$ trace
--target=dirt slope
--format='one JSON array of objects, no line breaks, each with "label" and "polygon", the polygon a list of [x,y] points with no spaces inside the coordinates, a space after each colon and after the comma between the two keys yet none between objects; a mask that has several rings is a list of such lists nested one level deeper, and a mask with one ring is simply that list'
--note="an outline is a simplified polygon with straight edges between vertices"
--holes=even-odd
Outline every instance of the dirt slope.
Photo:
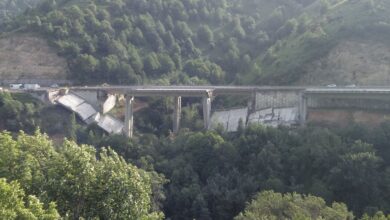
[{"label": "dirt slope", "polygon": [[54,50],[49,46],[45,40],[37,36],[16,34],[6,37],[0,38],[0,80],[4,83],[16,82],[16,81],[24,83],[29,82],[45,84],[46,83],[58,83],[65,82],[69,69],[68,71],[66,60],[58,56]]},{"label": "dirt slope", "polygon": [[342,85],[354,84],[359,85],[390,85],[390,46],[378,42],[368,41],[345,41],[340,43],[330,51],[328,55],[312,63],[307,66],[307,74],[301,80],[300,84],[319,85],[333,84]]}]

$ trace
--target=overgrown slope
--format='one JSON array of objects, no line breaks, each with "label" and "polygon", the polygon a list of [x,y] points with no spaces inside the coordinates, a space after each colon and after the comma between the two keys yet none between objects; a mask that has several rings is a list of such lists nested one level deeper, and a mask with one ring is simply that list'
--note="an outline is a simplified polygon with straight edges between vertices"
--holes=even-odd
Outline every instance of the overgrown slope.
[{"label": "overgrown slope", "polygon": [[[389,65],[387,63],[389,53],[385,52],[390,48],[390,42],[387,36],[390,32],[390,2],[383,0],[374,1],[366,0],[342,0],[333,4],[313,6],[319,8],[319,16],[311,14],[314,8],[308,8],[304,13],[291,23],[297,21],[298,25],[293,26],[292,30],[289,36],[279,41],[269,49],[265,55],[260,57],[258,62],[263,68],[263,79],[274,84],[288,83],[297,81],[303,84],[308,82],[315,84],[323,82],[334,82],[351,83],[356,82],[364,84],[382,81],[387,78]],[[334,69],[337,62],[340,65],[348,65],[344,69],[351,70],[351,73],[344,73]],[[363,65],[368,70],[364,73],[359,74],[359,68],[347,68],[351,63],[361,68]],[[344,50],[349,57],[346,57],[336,50]],[[361,61],[351,58],[352,56],[358,56]],[[383,73],[372,77],[374,72]],[[374,69],[381,65],[384,67],[379,70]],[[324,68],[320,64],[329,66]],[[321,60],[329,56],[327,60]],[[318,71],[321,67],[324,71]],[[313,80],[315,78],[323,80]],[[314,64],[319,61],[320,63]]]},{"label": "overgrown slope", "polygon": [[176,84],[180,83],[185,84],[214,83],[212,84],[240,83],[248,71],[254,68],[255,72],[257,67],[252,65],[252,59],[262,54],[273,42],[278,29],[288,19],[300,14],[306,4],[310,5],[311,1],[291,1],[287,0],[273,1],[236,1],[216,0],[210,1],[200,0],[192,1],[188,0],[184,1],[173,0],[167,1],[122,0],[110,1],[56,1],[48,0],[19,20],[13,27],[25,27],[25,30],[38,32],[48,39],[55,45],[62,56],[66,57],[73,74],[73,78],[83,83],[96,83],[101,82],[138,84],[143,83]]},{"label": "overgrown slope", "polygon": [[[368,68],[365,74],[346,75],[348,71],[354,72],[354,68],[334,69],[322,67],[326,65],[333,65],[332,59],[320,60],[333,55],[332,49],[338,51],[337,46],[354,45],[364,43],[373,50],[382,46],[375,45],[371,47],[372,42],[390,45],[387,39],[390,27],[389,2],[385,0],[285,0],[270,1],[266,0],[211,0],[170,0],[166,1],[126,0],[105,1],[101,0],[46,0],[35,9],[28,12],[14,21],[3,25],[9,32],[16,29],[22,32],[36,32],[49,41],[67,61],[71,72],[71,78],[77,82],[93,84],[106,82],[114,84],[284,84],[321,84],[332,80],[311,80],[319,75],[324,79],[359,83],[367,80],[351,80],[357,78],[383,81],[383,74],[370,74],[374,72],[383,72],[390,68],[384,59],[379,62],[371,62],[373,58],[367,61],[370,66],[383,65],[383,69]],[[373,57],[363,52],[362,57]],[[349,41],[358,42],[350,44]]]}]

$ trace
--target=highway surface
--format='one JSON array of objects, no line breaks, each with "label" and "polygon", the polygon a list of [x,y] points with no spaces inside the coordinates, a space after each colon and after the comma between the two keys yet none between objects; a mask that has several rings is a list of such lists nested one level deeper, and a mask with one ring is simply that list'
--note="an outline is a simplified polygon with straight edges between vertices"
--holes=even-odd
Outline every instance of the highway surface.
[{"label": "highway surface", "polygon": [[363,87],[332,87],[290,86],[150,86],[129,86],[101,85],[99,86],[85,86],[63,87],[54,88],[50,87],[43,87],[31,91],[46,91],[62,89],[67,89],[77,91],[103,91],[115,94],[127,94],[135,96],[183,96],[196,97],[224,95],[249,95],[258,92],[276,91],[285,92],[302,92],[306,94],[381,94],[386,94],[390,93],[390,87],[371,87],[367,86]]}]

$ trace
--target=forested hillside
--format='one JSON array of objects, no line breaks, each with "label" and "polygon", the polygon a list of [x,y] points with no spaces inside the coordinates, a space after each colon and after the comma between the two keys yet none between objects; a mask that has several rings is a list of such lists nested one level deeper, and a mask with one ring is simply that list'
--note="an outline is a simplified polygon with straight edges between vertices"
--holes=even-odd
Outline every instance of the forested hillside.
[{"label": "forested hillside", "polygon": [[[387,51],[390,47],[390,42],[388,38],[390,31],[390,2],[386,0],[343,0],[339,1],[319,1],[320,6],[318,10],[314,10],[314,4],[304,10],[301,15],[289,21],[291,24],[291,30],[289,35],[281,39],[268,49],[266,55],[259,57],[258,63],[263,67],[263,77],[274,84],[284,84],[297,81],[309,73],[308,65],[326,56],[335,47],[344,42],[352,42],[349,50],[353,50],[353,47],[359,47],[359,43],[363,43],[369,45],[364,48],[360,48],[355,52],[360,60],[353,61],[352,65],[359,66],[356,68],[351,68],[349,73],[345,73],[336,71],[330,67],[316,67],[323,68],[330,73],[316,71],[316,69],[310,69],[316,73],[311,75],[312,78],[327,78],[335,83],[346,74],[352,75],[350,81],[340,83],[359,83],[371,85],[377,81],[386,81],[384,85],[389,83],[387,70],[382,70],[382,75],[373,80],[364,82],[363,78],[370,78],[370,74],[375,75],[375,68],[370,67],[370,65],[375,65],[363,56],[371,55],[373,59],[382,61],[384,66],[388,67],[388,53]],[[335,57],[330,57],[330,59],[337,59],[342,62],[332,64],[346,66],[351,65],[347,58],[335,53]],[[364,53],[370,50],[377,50],[378,56],[370,52]],[[320,63],[320,65],[333,65],[328,63]],[[306,24],[303,30],[300,28],[302,24]],[[324,76],[319,74],[329,74]],[[304,79],[300,83],[305,83]],[[369,47],[374,45],[373,49]]]},{"label": "forested hillside", "polygon": [[300,14],[312,1],[233,1],[219,0],[207,1],[203,0],[191,1],[154,1],[150,2],[141,0],[113,1],[57,1],[49,0],[44,2],[35,10],[30,11],[27,16],[20,18],[17,24],[11,25],[10,29],[20,27],[26,27],[26,31],[38,32],[51,41],[57,48],[60,54],[66,57],[73,74],[73,79],[86,83],[104,82],[137,84],[142,83],[179,84],[188,84],[211,83],[216,84],[239,83],[248,78],[247,74],[260,73],[261,68],[251,61],[261,55],[278,39],[290,31],[289,27],[281,28],[287,20]]},{"label": "forested hillside", "polygon": [[2,23],[11,21],[13,18],[23,13],[27,10],[34,8],[38,3],[39,5],[40,0],[0,0],[0,24]]},{"label": "forested hillside", "polygon": [[[227,133],[221,130],[198,132],[202,127],[201,106],[183,99],[182,129],[176,136],[170,132],[172,120],[170,99],[150,99],[147,108],[134,118],[138,133],[130,140],[121,136],[108,136],[94,125],[80,127],[74,114],[49,107],[23,94],[1,92],[0,97],[0,130],[10,130],[0,133],[0,206],[0,219],[55,219],[59,216],[69,219],[160,219],[165,218],[174,220],[189,219],[354,219],[390,219],[382,213],[390,214],[390,123],[385,123],[375,129],[353,124],[345,128],[309,126],[301,128],[268,128],[256,125],[238,128],[237,132]],[[0,0],[0,38],[27,40],[20,35],[43,39],[64,58],[62,63],[71,71],[61,71],[77,84],[245,84],[324,84],[340,78],[343,83],[363,82],[359,78],[372,79],[371,65],[378,66],[375,80],[389,79],[390,43],[390,1],[386,0],[121,0],[68,0],[16,1]],[[237,103],[247,103],[242,99],[215,99],[212,106],[233,106]],[[33,66],[45,67],[49,59],[42,58],[33,65],[26,65],[27,69]],[[50,135],[54,142],[40,132],[39,128]],[[10,58],[8,51],[2,51],[3,57]],[[353,67],[343,70],[344,62]],[[23,68],[22,75],[32,75]],[[21,51],[37,51],[22,47]],[[368,58],[381,62],[366,62]]]},{"label": "forested hillside", "polygon": [[[345,203],[348,207],[358,217],[365,213],[372,215],[380,210],[388,214],[390,210],[389,199],[390,193],[389,188],[390,152],[388,147],[390,126],[386,123],[377,128],[368,129],[360,125],[352,125],[346,128],[329,127],[323,128],[311,126],[301,129],[279,128],[267,128],[260,126],[251,126],[246,129],[240,128],[237,133],[211,132],[183,132],[175,138],[169,137],[158,138],[150,134],[143,135],[130,141],[120,136],[102,137],[90,130],[89,135],[78,135],[77,140],[81,143],[91,144],[98,147],[110,146],[130,162],[145,170],[159,172],[169,180],[164,186],[163,213],[171,219],[231,219],[244,210],[246,202],[250,201],[256,193],[266,190],[274,190],[278,192],[295,192],[320,196],[329,204],[335,201]],[[319,201],[319,208],[323,203]]]},{"label": "forested hillside", "polygon": [[[142,0],[89,1],[69,0],[43,0],[38,7],[3,25],[2,29],[8,31],[22,28],[22,32],[34,32],[49,40],[61,56],[66,58],[72,74],[69,78],[77,82],[93,84],[106,82],[115,84],[278,84],[305,83],[305,76],[311,72],[317,72],[309,67],[314,62],[328,55],[332,48],[343,42],[357,39],[374,42],[380,42],[390,49],[390,44],[386,37],[389,32],[389,2],[385,0],[309,0],[305,1],[291,0],[265,1],[215,0],[184,0],[154,1],[150,2]],[[367,77],[368,72],[354,77]],[[4,1],[3,5],[12,5]],[[376,80],[381,81],[382,74]]]}]

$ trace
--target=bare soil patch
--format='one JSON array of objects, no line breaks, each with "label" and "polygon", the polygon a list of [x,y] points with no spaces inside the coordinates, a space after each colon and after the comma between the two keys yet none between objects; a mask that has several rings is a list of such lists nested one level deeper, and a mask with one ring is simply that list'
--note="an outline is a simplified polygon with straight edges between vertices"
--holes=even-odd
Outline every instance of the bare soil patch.
[{"label": "bare soil patch", "polygon": [[45,81],[54,80],[66,80],[67,76],[69,72],[66,60],[58,56],[55,50],[49,46],[45,40],[38,36],[17,33],[6,37],[0,38],[0,80],[4,82],[12,80],[41,80]]}]

